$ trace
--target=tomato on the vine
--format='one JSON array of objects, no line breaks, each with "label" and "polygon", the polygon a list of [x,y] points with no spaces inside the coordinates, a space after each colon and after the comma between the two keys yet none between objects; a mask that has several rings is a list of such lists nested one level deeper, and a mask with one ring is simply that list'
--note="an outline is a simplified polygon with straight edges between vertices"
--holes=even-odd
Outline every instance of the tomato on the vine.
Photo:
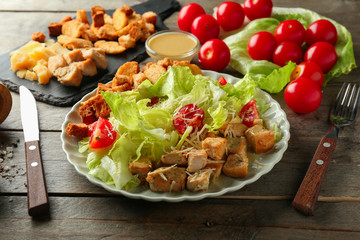
[{"label": "tomato on the vine", "polygon": [[290,79],[292,81],[296,80],[297,79],[303,77],[311,79],[315,82],[321,87],[322,86],[324,81],[324,77],[323,73],[321,69],[316,63],[312,62],[303,62],[296,66],[296,67],[291,74]]},{"label": "tomato on the vine", "polygon": [[230,51],[228,47],[222,40],[218,39],[213,39],[206,41],[201,47],[198,56],[200,65],[205,69],[216,71],[221,71],[229,64],[231,56]]},{"label": "tomato on the vine", "polygon": [[177,22],[178,24],[179,29],[183,31],[191,32],[191,25],[195,18],[206,13],[202,6],[196,3],[189,3],[182,7],[179,13]]},{"label": "tomato on the vine", "polygon": [[220,28],[219,24],[216,19],[212,16],[207,14],[203,14],[194,19],[194,20],[191,27],[191,33],[195,35],[199,40],[202,45],[205,42],[210,39],[218,38],[220,32]]},{"label": "tomato on the vine", "polygon": [[312,80],[308,78],[299,78],[289,83],[284,92],[284,98],[287,105],[294,111],[298,113],[309,113],[314,111],[320,106],[322,98],[322,94],[321,89],[317,83]]},{"label": "tomato on the vine", "polygon": [[293,19],[289,19],[284,21],[280,23],[276,29],[275,34],[275,38],[277,39],[278,43],[280,43],[288,41],[294,42],[298,45],[300,46],[304,43],[305,39],[305,29],[303,25],[297,20]]},{"label": "tomato on the vine", "polygon": [[266,18],[271,16],[273,4],[271,0],[245,0],[243,7],[245,14],[250,20],[252,20],[260,18]]},{"label": "tomato on the vine", "polygon": [[318,42],[314,44],[305,52],[304,58],[304,62],[305,61],[313,62],[319,65],[323,72],[325,74],[331,70],[331,69],[335,64],[338,58],[336,51],[333,45],[327,42]]},{"label": "tomato on the vine", "polygon": [[221,3],[218,7],[216,14],[217,20],[221,27],[226,31],[231,31],[237,29],[241,27],[244,21],[245,15],[243,9],[243,7],[238,3],[230,1],[226,1],[226,2]]},{"label": "tomato on the vine", "polygon": [[303,54],[301,49],[297,44],[293,42],[287,41],[288,42],[283,42],[278,45],[274,50],[272,59],[274,63],[280,66],[284,66],[288,63],[287,62],[291,61],[297,64],[299,64],[302,60]]},{"label": "tomato on the vine", "polygon": [[180,134],[184,134],[184,133],[189,126],[193,127],[193,132],[196,128],[200,129],[202,126],[202,122],[204,118],[204,112],[201,108],[194,104],[189,104],[180,108],[173,117],[173,124],[175,128]]},{"label": "tomato on the vine", "polygon": [[329,20],[323,19],[321,19],[314,22],[310,25],[309,26],[306,31],[306,44],[309,46],[317,42],[327,42],[333,45],[335,45],[337,41],[337,31],[335,26]]},{"label": "tomato on the vine", "polygon": [[277,45],[277,43],[276,39],[273,34],[270,33],[265,31],[260,31],[262,32],[258,32],[251,36],[248,43],[247,48],[249,54],[252,59],[257,60],[266,60],[271,61],[273,54],[274,51]]},{"label": "tomato on the vine", "polygon": [[99,119],[89,127],[90,138],[89,147],[92,149],[98,149],[107,147],[111,145],[115,142],[117,135],[116,131],[113,128],[112,124],[107,120],[101,117],[99,117]]},{"label": "tomato on the vine", "polygon": [[253,99],[244,105],[239,114],[240,119],[242,119],[242,123],[246,125],[247,127],[251,127],[254,125],[255,125],[257,119],[260,119],[259,113],[256,105],[256,101],[257,100]]}]

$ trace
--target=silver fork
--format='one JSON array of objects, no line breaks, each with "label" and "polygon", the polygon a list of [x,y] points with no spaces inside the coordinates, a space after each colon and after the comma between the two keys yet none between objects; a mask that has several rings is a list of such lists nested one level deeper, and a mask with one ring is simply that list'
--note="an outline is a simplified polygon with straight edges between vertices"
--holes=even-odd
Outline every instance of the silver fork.
[{"label": "silver fork", "polygon": [[325,176],[326,171],[336,146],[339,129],[344,126],[350,125],[356,118],[360,97],[360,89],[356,84],[344,83],[341,88],[338,94],[334,105],[330,113],[329,118],[332,124],[332,126],[329,131],[321,140],[316,151],[305,176],[292,203],[292,206],[299,211],[306,215],[313,215],[321,186]]}]

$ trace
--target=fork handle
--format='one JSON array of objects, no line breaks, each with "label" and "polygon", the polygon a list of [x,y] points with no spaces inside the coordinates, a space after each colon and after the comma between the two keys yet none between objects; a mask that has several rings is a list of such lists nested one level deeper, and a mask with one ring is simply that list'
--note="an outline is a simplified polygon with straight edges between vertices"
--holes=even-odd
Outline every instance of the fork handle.
[{"label": "fork handle", "polygon": [[336,146],[337,139],[324,136],[321,140],[316,151],[312,160],[305,176],[302,182],[292,203],[292,206],[300,212],[306,215],[313,215],[321,186],[324,179],[326,171],[330,162],[334,151]]}]

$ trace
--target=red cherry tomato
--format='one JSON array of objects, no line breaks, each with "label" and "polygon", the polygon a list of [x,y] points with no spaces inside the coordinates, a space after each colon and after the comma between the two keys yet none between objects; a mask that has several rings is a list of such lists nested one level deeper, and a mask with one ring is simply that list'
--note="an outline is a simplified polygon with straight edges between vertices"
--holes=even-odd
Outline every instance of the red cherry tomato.
[{"label": "red cherry tomato", "polygon": [[248,52],[251,58],[255,60],[266,60],[271,61],[273,53],[277,45],[277,42],[275,36],[270,33],[265,31],[261,31],[254,34],[249,40],[247,47]]},{"label": "red cherry tomato", "polygon": [[300,78],[296,80],[289,83],[284,92],[284,98],[287,105],[294,111],[298,113],[309,113],[314,111],[320,106],[322,98],[322,94],[321,89],[317,83],[312,80],[308,78]]},{"label": "red cherry tomato", "polygon": [[289,60],[297,64],[299,64],[302,60],[303,54],[301,49],[297,44],[293,42],[287,41],[288,42],[283,42],[278,45],[275,49],[273,54],[273,58],[272,58],[274,63],[280,66],[285,66]]},{"label": "red cherry tomato", "polygon": [[309,46],[317,42],[327,42],[333,45],[335,45],[337,41],[337,31],[335,26],[329,21],[325,19],[321,19],[314,22],[307,28],[306,33],[306,44]]},{"label": "red cherry tomato", "polygon": [[218,79],[219,84],[223,86],[227,84],[227,81],[226,80],[223,76]]},{"label": "red cherry tomato", "polygon": [[310,62],[303,62],[296,67],[291,74],[290,79],[292,81],[302,77],[308,78],[312,80],[317,83],[320,87],[322,86],[324,81],[324,77],[323,73],[321,69],[316,63]]},{"label": "red cherry tomato", "polygon": [[204,9],[203,8],[203,7],[196,3],[191,3],[187,4],[183,7],[181,9],[178,16],[178,21],[177,19],[179,29],[184,31],[191,32],[191,25],[195,18],[203,14],[206,14]]},{"label": "red cherry tomato", "polygon": [[295,42],[297,45],[301,46],[305,40],[305,29],[301,23],[297,20],[291,19],[290,20],[286,20],[280,23],[277,28],[275,32],[275,39],[276,37],[278,43],[289,41]]},{"label": "red cherry tomato", "polygon": [[216,19],[212,16],[207,14],[203,14],[194,19],[194,20],[191,27],[191,33],[195,35],[199,40],[202,45],[205,42],[210,39],[218,38],[220,31],[220,27]]},{"label": "red cherry tomato", "polygon": [[99,117],[99,118],[92,130],[92,131],[89,144],[91,149],[97,149],[107,147],[111,145],[115,142],[117,135],[116,131],[114,130],[112,125],[110,122],[105,119],[101,117]]},{"label": "red cherry tomato", "polygon": [[256,104],[256,100],[252,99],[246,104],[244,106],[241,110],[239,115],[242,120],[242,123],[249,127],[251,127],[255,124],[255,120],[258,119],[260,119],[258,111]]},{"label": "red cherry tomato", "polygon": [[325,75],[334,66],[338,58],[337,54],[335,50],[334,46],[327,42],[318,42],[314,44],[305,52],[304,58],[304,62],[305,61],[313,62],[319,65]]},{"label": "red cherry tomato", "polygon": [[245,15],[242,6],[238,3],[230,1],[226,1],[228,2],[224,2],[218,6],[217,13],[216,11],[217,20],[221,27],[226,31],[231,31],[237,29],[241,27],[244,21]]},{"label": "red cherry tomato", "polygon": [[228,47],[222,40],[218,39],[211,39],[204,43],[201,47],[198,56],[200,65],[205,69],[216,71],[221,71],[229,64],[231,55]]},{"label": "red cherry tomato", "polygon": [[186,131],[187,127],[192,126],[194,132],[195,128],[196,128],[200,129],[202,126],[202,122],[204,118],[204,112],[201,108],[194,104],[188,104],[188,105],[181,107],[178,111],[174,116],[173,120],[173,124],[175,128],[180,134],[184,134],[185,130]]},{"label": "red cherry tomato", "polygon": [[271,16],[271,15],[273,4],[271,0],[245,0],[243,7],[245,14],[250,20],[252,20],[260,18],[266,18]]}]

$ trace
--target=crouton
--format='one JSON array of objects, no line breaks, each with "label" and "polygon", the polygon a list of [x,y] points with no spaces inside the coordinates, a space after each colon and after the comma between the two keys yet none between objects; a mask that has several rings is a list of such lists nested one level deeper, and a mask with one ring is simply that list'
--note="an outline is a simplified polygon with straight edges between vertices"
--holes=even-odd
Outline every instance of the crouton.
[{"label": "crouton", "polygon": [[118,86],[114,86],[112,87],[112,91],[117,92],[121,92],[128,91],[132,89],[132,86],[128,83],[126,83]]},{"label": "crouton", "polygon": [[31,40],[41,42],[41,43],[45,42],[46,37],[44,33],[42,32],[34,32],[32,35],[32,36]]},{"label": "crouton", "polygon": [[128,23],[127,19],[126,12],[121,10],[122,9],[116,9],[114,13],[113,14],[113,23],[114,27],[117,31],[120,30],[125,27]]},{"label": "crouton", "polygon": [[241,119],[239,118],[235,118],[230,121],[231,122],[225,123],[220,129],[219,127],[219,132],[224,136],[239,137],[244,135],[244,132],[249,128],[244,124],[243,124]]},{"label": "crouton", "polygon": [[115,40],[118,38],[117,32],[112,24],[105,24],[98,28],[91,27],[93,28],[90,28],[94,31],[98,39]]},{"label": "crouton", "polygon": [[162,163],[166,165],[173,165],[175,164],[179,166],[186,166],[187,164],[187,160],[184,153],[180,151],[176,150],[175,150],[168,153],[163,154],[161,160]]},{"label": "crouton", "polygon": [[104,17],[105,11],[105,9],[103,7],[99,6],[93,6],[91,9],[91,16],[93,21],[92,25],[95,27],[100,27],[104,25],[105,23]]},{"label": "crouton", "polygon": [[266,152],[273,148],[275,140],[274,134],[273,132],[266,129],[262,125],[258,124],[257,124],[252,127],[246,130],[245,133],[246,138],[250,146],[254,151],[257,154]]},{"label": "crouton", "polygon": [[154,85],[157,82],[161,75],[167,71],[166,68],[165,68],[161,66],[156,64],[153,64],[151,65],[145,69],[144,74],[146,75],[147,79],[151,81]]},{"label": "crouton", "polygon": [[60,83],[66,86],[73,86],[77,87],[80,86],[82,79],[83,76],[81,71],[78,67],[74,65],[70,65],[70,66],[61,67],[55,70],[54,75]]},{"label": "crouton", "polygon": [[189,67],[193,75],[199,75],[197,74],[204,75],[201,69],[195,64],[190,64],[190,65]]},{"label": "crouton", "polygon": [[62,24],[54,22],[51,22],[48,26],[49,37],[50,36],[57,36],[61,35]]},{"label": "crouton", "polygon": [[193,174],[189,176],[188,175],[186,187],[188,190],[193,192],[204,191],[208,190],[210,183],[211,176],[212,172],[212,169],[205,169],[198,171]]},{"label": "crouton", "polygon": [[158,60],[157,64],[165,68],[166,69],[173,64],[171,59],[167,57],[161,60]]},{"label": "crouton", "polygon": [[96,5],[92,7],[91,10],[91,16],[93,16],[98,13],[101,12],[105,13],[105,8],[102,7],[98,5]]},{"label": "crouton", "polygon": [[228,147],[228,153],[237,154],[243,155],[242,156],[243,158],[247,158],[247,144],[245,136],[240,136],[242,137],[233,137],[227,138],[228,142],[227,149]]},{"label": "crouton", "polygon": [[144,73],[140,72],[138,73],[133,75],[132,77],[133,81],[133,85],[135,89],[144,81],[147,79],[146,75]]},{"label": "crouton", "polygon": [[207,137],[209,138],[205,138],[202,143],[202,147],[207,153],[209,157],[215,160],[221,160],[225,154],[226,153],[227,143],[228,142],[227,139],[219,137],[213,138]]},{"label": "crouton", "polygon": [[97,48],[89,48],[85,49],[81,49],[84,59],[92,59],[96,66],[99,68],[103,70],[107,68],[107,64],[108,64],[105,56],[105,52],[103,49]]},{"label": "crouton", "polygon": [[86,76],[95,76],[97,73],[97,69],[95,63],[91,60],[93,59],[85,59],[87,60],[71,63],[74,64],[81,70],[83,75]]},{"label": "crouton", "polygon": [[103,91],[105,92],[107,91],[111,91],[112,89],[112,88],[111,84],[108,84],[98,83],[98,85],[97,89],[96,94],[100,94],[102,90]]},{"label": "crouton", "polygon": [[48,68],[53,75],[57,68],[68,66],[66,65],[68,65],[62,54],[58,55],[52,56],[48,59]]},{"label": "crouton", "polygon": [[62,26],[62,34],[68,36],[75,38],[77,38],[81,37],[83,32],[84,32],[85,28],[85,27],[84,23],[80,22],[76,20],[66,21]]},{"label": "crouton", "polygon": [[136,45],[136,40],[129,35],[131,34],[125,34],[127,35],[123,35],[118,38],[118,41],[120,45],[127,49],[132,48],[134,48]]},{"label": "crouton", "polygon": [[212,169],[212,174],[211,172],[210,180],[213,181],[220,177],[224,163],[223,162],[215,161],[208,161],[206,167],[205,165],[204,169]]},{"label": "crouton", "polygon": [[157,192],[179,192],[185,189],[186,177],[186,175],[185,168],[178,167],[174,166],[169,166],[171,167],[161,167],[153,171],[149,172],[146,178],[146,180],[149,184],[151,190]]},{"label": "crouton", "polygon": [[86,101],[81,103],[81,105],[79,109],[79,114],[81,118],[83,123],[88,124],[89,124],[95,121],[100,117],[102,117],[107,119],[110,115],[111,110],[101,94],[99,94],[92,97]]},{"label": "crouton", "polygon": [[92,42],[96,42],[98,39],[97,35],[95,33],[92,29],[88,28],[90,29],[85,29],[83,32],[81,37]]},{"label": "crouton", "polygon": [[76,20],[85,24],[89,24],[89,22],[86,11],[83,9],[79,9],[81,10],[77,10],[76,19]]},{"label": "crouton", "polygon": [[140,72],[140,67],[138,63],[139,62],[133,61],[129,62],[127,62],[118,68],[118,69],[115,75],[124,75],[131,76]]},{"label": "crouton", "polygon": [[113,25],[113,18],[109,15],[105,13],[104,16],[104,22],[105,24],[109,24]]},{"label": "crouton", "polygon": [[232,154],[230,155],[229,155],[222,169],[224,174],[230,177],[239,178],[243,178],[247,176],[248,168],[248,163],[247,159],[243,159],[240,154]]},{"label": "crouton", "polygon": [[125,16],[129,16],[128,17],[133,15],[134,11],[131,7],[125,4],[119,9],[127,15]]},{"label": "crouton", "polygon": [[132,15],[128,17],[128,24],[135,23],[141,20],[141,15],[134,12],[134,14],[132,14]]},{"label": "crouton", "polygon": [[68,65],[74,62],[84,61],[85,60],[82,54],[82,51],[79,49],[75,49],[77,50],[74,50],[66,54],[63,54],[63,58],[64,58]]},{"label": "crouton", "polygon": [[147,11],[149,12],[146,12],[142,14],[142,18],[146,23],[150,23],[154,25],[156,25],[157,18],[157,14],[151,11]]},{"label": "crouton", "polygon": [[69,122],[65,130],[68,135],[73,136],[77,138],[82,139],[88,136],[89,129],[87,124],[82,123],[74,124]]},{"label": "crouton", "polygon": [[112,87],[120,86],[127,83],[128,84],[132,86],[133,85],[131,76],[119,74],[116,74],[113,79],[112,83]]},{"label": "crouton", "polygon": [[106,54],[119,54],[125,51],[126,49],[125,47],[121,46],[118,42],[114,41],[109,41],[101,40],[96,42],[95,42],[94,46],[97,48],[100,48],[104,50]]},{"label": "crouton", "polygon": [[73,20],[71,16],[66,16],[62,18],[60,22],[61,26],[62,25],[67,22]]},{"label": "crouton", "polygon": [[151,158],[147,157],[140,157],[138,160],[134,161],[129,164],[129,171],[134,175],[138,175],[138,178],[143,182],[147,181],[146,180],[147,175],[151,170],[152,169],[152,165]]},{"label": "crouton", "polygon": [[93,45],[91,41],[84,39],[76,38],[64,35],[61,35],[57,37],[58,42],[64,47],[65,47],[71,50],[81,48],[89,48],[93,47]]},{"label": "crouton", "polygon": [[176,60],[173,62],[173,66],[178,66],[189,67],[193,75],[195,75],[199,74],[203,75],[202,71],[201,70],[197,65],[189,63],[191,62],[189,61],[180,61]]}]

